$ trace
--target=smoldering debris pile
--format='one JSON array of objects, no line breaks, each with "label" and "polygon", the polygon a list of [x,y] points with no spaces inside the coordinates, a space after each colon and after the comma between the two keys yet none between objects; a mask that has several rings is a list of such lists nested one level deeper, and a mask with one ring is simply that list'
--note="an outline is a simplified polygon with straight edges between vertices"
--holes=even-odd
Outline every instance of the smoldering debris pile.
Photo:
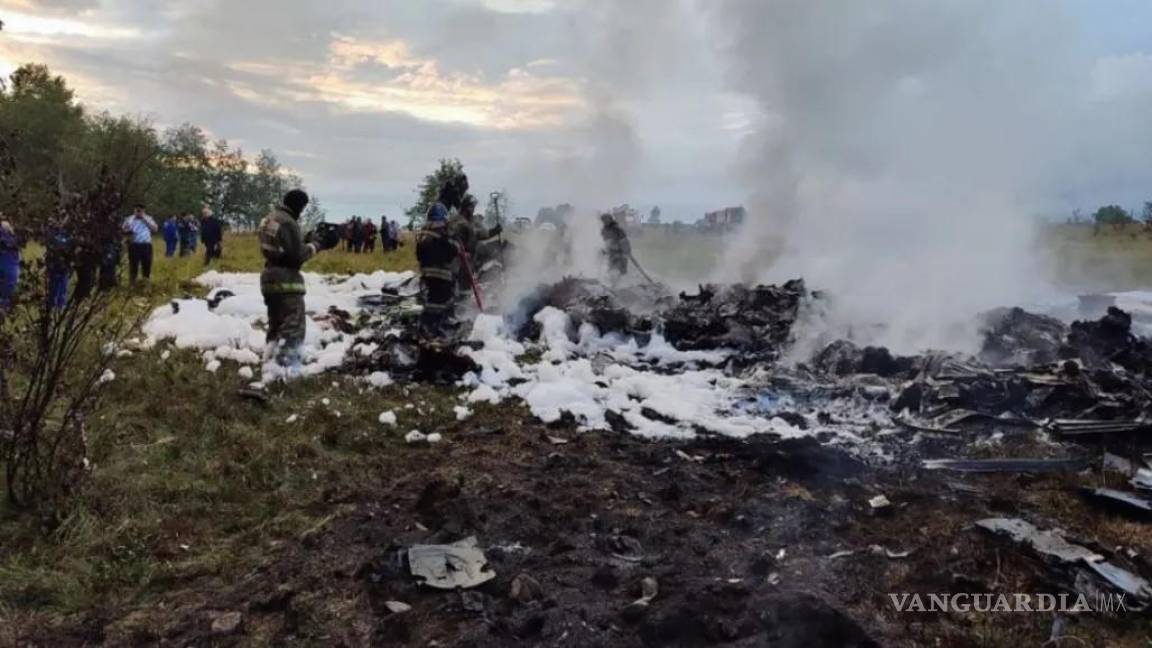
[{"label": "smoldering debris pile", "polygon": [[[701,285],[696,294],[682,293],[677,297],[662,285],[644,284],[613,288],[593,279],[569,277],[553,284],[541,285],[525,296],[503,317],[505,327],[516,341],[532,344],[544,334],[539,314],[548,307],[568,315],[567,335],[573,343],[579,342],[581,331],[594,330],[596,335],[631,340],[641,348],[650,344],[654,333],[678,352],[719,351],[741,366],[775,362],[790,341],[791,330],[807,292],[802,280],[793,280],[781,286]],[[403,298],[387,295],[362,299],[360,303],[372,312],[372,326],[357,337],[373,351],[348,360],[352,369],[363,371],[388,371],[404,377],[417,376],[418,343],[415,310],[400,308]],[[467,346],[469,321],[462,321],[444,347]]]},{"label": "smoldering debris pile", "polygon": [[[1082,496],[1102,513],[1147,520],[1152,507],[1152,470],[1145,464],[1152,428],[1152,358],[1148,342],[1132,334],[1130,315],[1113,307],[1100,319],[1067,325],[1055,319],[1014,308],[984,314],[984,345],[975,357],[940,352],[908,357],[893,356],[885,348],[859,347],[843,340],[830,345],[813,358],[807,378],[837,385],[867,384],[872,399],[887,398],[896,432],[886,450],[901,469],[939,471],[949,476],[946,490],[982,492],[981,485],[961,481],[965,476],[1000,474],[1010,479],[1059,472],[1066,488],[1076,474],[1094,486],[1068,488],[1070,497]],[[1012,539],[1020,550],[1042,558],[1061,588],[1092,598],[1105,591],[1126,596],[1132,610],[1152,607],[1152,585],[1146,577],[1150,567],[1133,548],[1118,546],[1115,551],[1100,551],[1069,543],[1060,527],[1049,530],[1055,512],[1028,504],[1023,496],[1012,507],[1022,517],[973,521],[976,527]],[[1092,537],[1094,530],[1082,527],[1074,520],[1056,521],[1080,538]],[[1120,473],[1126,485],[1100,489],[1099,484],[1119,486],[1108,473]],[[1089,471],[1104,464],[1099,474]],[[1108,447],[1128,458],[1109,453]]]},{"label": "smoldering debris pile", "polygon": [[838,340],[819,352],[812,360],[813,366],[824,373],[839,376],[858,374],[870,374],[888,378],[909,374],[917,364],[915,358],[895,356],[885,347],[867,346],[862,348],[847,340]]},{"label": "smoldering debris pile", "polygon": [[994,310],[979,317],[984,324],[982,349],[974,356],[940,352],[901,357],[882,347],[860,347],[848,340],[837,340],[814,355],[808,366],[816,378],[831,382],[863,374],[885,379],[891,395],[891,409],[910,421],[920,421],[925,428],[933,428],[932,420],[959,410],[1002,419],[1015,418],[1059,427],[1065,419],[1112,420],[1142,420],[1152,409],[1152,345],[1131,333],[1131,316],[1113,307],[1099,320],[1074,322],[1070,327],[1053,318],[1015,308]]},{"label": "smoldering debris pile", "polygon": [[688,350],[727,348],[740,350],[741,363],[750,364],[775,360],[790,341],[801,303],[808,295],[803,280],[795,279],[780,286],[770,285],[745,286],[738,284],[726,286],[704,285],[694,296],[682,292],[678,302],[662,313],[664,335],[669,342],[679,349]]},{"label": "smoldering debris pile", "polygon": [[986,330],[984,349],[978,357],[969,359],[943,356],[927,356],[917,363],[919,373],[903,388],[893,403],[895,408],[925,420],[960,409],[990,417],[1017,418],[1048,426],[1058,432],[1075,428],[1084,421],[1128,421],[1131,425],[1142,424],[1152,408],[1152,350],[1147,342],[1131,334],[1131,316],[1113,307],[1098,321],[1075,322],[1069,327],[1054,319],[1028,314],[1018,309],[996,314],[998,324]]},{"label": "smoldering debris pile", "polygon": [[983,345],[979,355],[983,361],[994,367],[1008,367],[1050,363],[1058,359],[1067,334],[1067,327],[1060,321],[1051,317],[1030,313],[1018,307],[994,309],[982,316]]},{"label": "smoldering debris pile", "polygon": [[[1114,307],[1099,321],[1076,322],[1069,327],[1057,319],[1007,307],[980,315],[985,343],[973,357],[945,353],[899,356],[882,347],[860,346],[848,340],[837,341],[817,353],[807,366],[811,383],[842,383],[851,376],[874,376],[882,382],[869,385],[869,401],[887,401],[899,424],[921,430],[951,429],[962,420],[1017,420],[1069,434],[1140,426],[1152,404],[1152,347],[1131,333],[1131,317]],[[531,356],[533,347],[548,350],[553,364],[569,356],[590,358],[594,368],[611,362],[670,374],[703,367],[718,367],[729,377],[747,376],[751,370],[783,375],[773,367],[792,339],[794,325],[806,300],[813,298],[800,279],[780,285],[703,285],[694,293],[672,294],[663,287],[647,285],[616,290],[591,279],[567,278],[554,284],[542,285],[523,298],[502,320],[503,346]],[[422,352],[416,331],[416,306],[410,295],[386,295],[381,308],[374,309],[370,325],[357,334],[358,345],[349,352],[346,368],[359,373],[386,372],[395,379],[461,380],[470,375],[487,375],[477,352],[494,341],[464,322],[457,337],[445,343],[439,353]],[[742,385],[743,398],[755,399],[755,385]],[[825,390],[822,394],[845,395],[842,390]],[[791,392],[804,391],[793,384]]]},{"label": "smoldering debris pile", "polygon": [[576,330],[586,323],[596,327],[601,334],[611,333],[635,336],[644,343],[654,328],[656,311],[673,303],[673,298],[663,286],[649,284],[613,289],[593,279],[567,277],[554,284],[539,286],[520,300],[509,317],[509,324],[520,339],[535,339],[540,334],[540,327],[533,317],[547,306],[568,313]]},{"label": "smoldering debris pile", "polygon": [[[1152,345],[1132,334],[1132,317],[1113,306],[1101,319],[1066,325],[1055,319],[1014,308],[984,314],[984,346],[974,358],[940,353],[900,357],[883,348],[838,341],[814,356],[805,368],[805,379],[781,388],[792,376],[776,361],[790,343],[796,321],[807,300],[815,299],[799,279],[777,286],[700,286],[697,292],[676,294],[653,284],[614,289],[593,280],[571,278],[535,289],[502,317],[482,315],[483,323],[463,306],[458,335],[435,346],[418,338],[418,286],[412,274],[377,273],[337,279],[307,275],[310,311],[303,376],[336,369],[382,383],[398,380],[431,380],[491,387],[496,399],[532,391],[518,386],[531,377],[557,390],[548,411],[565,410],[560,400],[567,395],[597,402],[592,419],[599,421],[610,399],[597,391],[624,378],[619,368],[688,378],[714,387],[722,381],[730,391],[714,414],[735,417],[746,415],[797,417],[782,408],[764,406],[805,391],[827,401],[866,391],[871,404],[886,402],[901,424],[927,430],[953,429],[961,418],[1015,420],[1042,425],[1062,436],[1102,435],[1144,429],[1152,402]],[[257,275],[208,273],[199,281],[215,289],[211,300],[178,300],[169,308],[158,308],[144,330],[150,340],[172,339],[177,347],[202,349],[207,369],[215,371],[223,360],[256,365],[264,349]],[[646,406],[646,414],[685,426],[696,415],[673,414],[675,403]],[[820,430],[819,411],[813,409],[804,425]],[[554,385],[559,370],[571,384]],[[834,387],[821,390],[808,389],[804,382]],[[653,400],[636,392],[633,402]]]},{"label": "smoldering debris pile", "polygon": [[576,278],[567,278],[555,284],[539,287],[521,302],[515,316],[520,324],[514,326],[521,338],[533,339],[540,331],[531,318],[544,307],[549,306],[568,313],[577,329],[584,323],[593,324],[601,334],[610,333],[633,335],[643,344],[655,329],[674,347],[682,351],[727,349],[740,352],[741,361],[749,364],[776,360],[787,345],[802,301],[807,295],[803,281],[798,279],[781,285],[700,285],[696,294],[681,293],[674,298],[664,286],[648,284],[612,289],[595,280]]}]

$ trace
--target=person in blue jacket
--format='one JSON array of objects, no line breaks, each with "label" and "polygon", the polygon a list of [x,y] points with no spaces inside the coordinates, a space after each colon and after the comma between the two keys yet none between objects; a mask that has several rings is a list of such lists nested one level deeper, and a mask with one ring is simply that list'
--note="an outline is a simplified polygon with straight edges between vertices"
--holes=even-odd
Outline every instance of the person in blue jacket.
[{"label": "person in blue jacket", "polygon": [[169,216],[165,221],[163,225],[163,238],[165,242],[165,257],[172,257],[175,255],[180,236],[179,228],[175,217]]},{"label": "person in blue jacket", "polygon": [[15,295],[20,274],[20,246],[14,229],[11,224],[0,215],[0,312],[9,308]]},{"label": "person in blue jacket", "polygon": [[71,272],[71,238],[63,226],[57,226],[51,231],[47,243],[45,256],[48,278],[48,305],[54,309],[61,309],[66,305],[69,279]]}]

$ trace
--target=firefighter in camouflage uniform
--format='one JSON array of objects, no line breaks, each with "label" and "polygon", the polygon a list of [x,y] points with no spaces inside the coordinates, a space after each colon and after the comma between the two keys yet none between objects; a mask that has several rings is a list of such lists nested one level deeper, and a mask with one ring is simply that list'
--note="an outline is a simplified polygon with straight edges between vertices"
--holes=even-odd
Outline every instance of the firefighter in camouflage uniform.
[{"label": "firefighter in camouflage uniform", "polygon": [[450,210],[459,208],[468,191],[467,177],[462,175],[449,181],[441,188],[437,202],[430,207],[425,218],[425,225],[417,235],[416,254],[421,273],[423,307],[420,324],[421,337],[427,341],[438,340],[446,336],[446,330],[453,318],[457,279],[455,275],[460,253],[459,243],[453,238],[448,226]]},{"label": "firefighter in camouflage uniform", "polygon": [[310,200],[303,190],[293,189],[285,195],[281,205],[274,208],[259,224],[259,238],[261,250],[266,262],[261,277],[261,290],[267,310],[267,331],[265,359],[274,357],[277,363],[293,372],[298,372],[300,364],[300,348],[305,336],[305,285],[301,270],[302,265],[324,246],[303,236],[297,220]]}]

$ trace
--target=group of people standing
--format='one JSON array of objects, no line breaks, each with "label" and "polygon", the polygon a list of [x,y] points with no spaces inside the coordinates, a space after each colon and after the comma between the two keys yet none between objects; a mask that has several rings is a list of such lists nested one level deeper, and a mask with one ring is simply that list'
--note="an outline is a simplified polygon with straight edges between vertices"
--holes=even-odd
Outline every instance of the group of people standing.
[{"label": "group of people standing", "polygon": [[399,235],[400,229],[397,221],[389,221],[386,217],[381,217],[381,222],[378,227],[371,218],[363,219],[358,216],[353,216],[343,224],[342,237],[346,251],[356,253],[371,253],[375,251],[377,237],[380,238],[382,252],[395,251],[399,246]]},{"label": "group of people standing", "polygon": [[178,253],[180,257],[196,254],[198,242],[203,242],[205,251],[204,262],[206,266],[214,258],[220,258],[222,252],[223,230],[222,222],[212,212],[208,207],[204,207],[199,218],[194,217],[192,213],[188,213],[183,216],[171,216],[165,220],[163,227],[163,236],[165,243],[165,257],[173,257]]},{"label": "group of people standing", "polygon": [[[71,298],[77,300],[85,299],[94,289],[109,290],[118,284],[118,273],[123,251],[127,249],[129,287],[135,288],[140,280],[150,282],[153,265],[153,236],[161,230],[143,204],[135,204],[132,213],[121,222],[118,232],[103,234],[88,232],[83,237],[75,236],[63,225],[51,228],[44,237],[44,256],[47,279],[47,303],[54,308],[63,308],[68,302],[71,283]],[[182,256],[195,250],[197,236],[205,245],[205,265],[221,255],[224,225],[205,207],[201,219],[166,219],[163,232],[166,255],[173,256],[178,245]],[[16,298],[21,270],[21,254],[27,239],[8,221],[0,217],[0,309],[7,309]],[[187,226],[179,221],[192,220]]]}]

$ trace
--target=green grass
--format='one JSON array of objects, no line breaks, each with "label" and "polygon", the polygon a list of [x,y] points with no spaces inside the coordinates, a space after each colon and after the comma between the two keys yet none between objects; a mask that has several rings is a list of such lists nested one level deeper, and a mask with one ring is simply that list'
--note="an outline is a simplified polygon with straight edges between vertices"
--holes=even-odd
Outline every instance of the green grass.
[{"label": "green grass", "polygon": [[[424,386],[370,390],[352,378],[329,375],[299,381],[274,394],[269,406],[242,399],[235,394],[245,384],[231,365],[209,374],[196,353],[176,352],[161,362],[158,349],[123,359],[90,432],[91,481],[64,522],[46,536],[33,517],[7,510],[0,524],[0,624],[32,613],[70,613],[112,604],[142,605],[175,583],[197,578],[234,574],[257,562],[272,541],[293,541],[337,511],[326,499],[327,492],[356,492],[358,483],[375,483],[372,457],[382,453],[414,451],[403,442],[403,434],[412,427],[430,431],[454,424],[454,393]],[[395,409],[400,424],[389,428],[376,421],[380,411]],[[481,408],[477,416],[496,416],[495,408]],[[421,413],[403,406],[420,402]]]},{"label": "green grass", "polygon": [[1152,235],[1144,231],[1142,226],[1133,225],[1119,230],[1107,226],[1096,233],[1091,225],[1064,225],[1049,227],[1042,235],[1040,250],[1047,252],[1048,272],[1057,283],[1080,291],[1107,291],[1152,288]]},{"label": "green grass", "polygon": [[[167,361],[160,361],[161,347],[115,361],[116,380],[106,385],[100,408],[89,424],[90,481],[60,526],[46,531],[33,516],[7,508],[0,512],[0,627],[44,613],[70,613],[106,605],[140,604],[175,581],[230,572],[255,560],[272,539],[295,537],[332,512],[323,503],[323,491],[368,475],[372,455],[403,446],[402,432],[416,426],[415,415],[402,408],[407,399],[397,387],[366,394],[359,382],[330,375],[300,381],[273,395],[271,405],[263,406],[235,396],[245,382],[228,363],[216,375],[206,372],[197,353],[174,351]],[[151,286],[140,289],[136,304],[140,309],[179,294],[204,292],[192,279],[205,271],[202,256],[166,259],[158,242]],[[413,247],[410,243],[394,253],[352,254],[339,251],[323,252],[306,265],[304,270],[339,274],[415,268]],[[241,235],[226,239],[224,257],[210,267],[222,271],[259,271],[263,264],[255,236]],[[420,418],[419,427],[430,430],[453,421],[450,392],[416,387],[411,397],[440,405]],[[388,429],[375,420],[382,410],[395,408],[402,425]],[[292,425],[285,422],[291,413],[299,417]]]},{"label": "green grass", "polygon": [[[154,242],[154,258],[152,282],[150,293],[162,299],[198,288],[190,281],[209,269],[225,272],[259,272],[264,264],[257,237],[253,234],[228,236],[225,240],[223,258],[206,267],[203,262],[202,247],[195,256],[164,258],[164,244],[160,241]],[[307,272],[334,274],[372,273],[379,270],[399,271],[417,268],[413,244],[409,241],[396,251],[385,254],[378,249],[374,254],[356,254],[337,249],[321,252],[306,263],[303,269]]]},{"label": "green grass", "polygon": [[[196,254],[190,256],[165,258],[163,240],[154,239],[153,264],[151,286],[139,289],[140,295],[154,297],[160,301],[189,292],[195,292],[203,290],[192,281],[207,270],[226,272],[258,272],[265,266],[256,234],[235,234],[225,238],[223,257],[205,267],[202,246],[198,247]],[[394,252],[382,253],[378,248],[373,254],[356,254],[337,249],[320,252],[304,265],[303,271],[325,274],[371,273],[379,270],[399,271],[416,269],[415,248],[410,238],[403,235],[404,245]],[[37,258],[42,254],[42,248],[31,243],[23,252],[25,260]],[[121,259],[122,285],[127,281],[127,262],[126,255]]]}]

